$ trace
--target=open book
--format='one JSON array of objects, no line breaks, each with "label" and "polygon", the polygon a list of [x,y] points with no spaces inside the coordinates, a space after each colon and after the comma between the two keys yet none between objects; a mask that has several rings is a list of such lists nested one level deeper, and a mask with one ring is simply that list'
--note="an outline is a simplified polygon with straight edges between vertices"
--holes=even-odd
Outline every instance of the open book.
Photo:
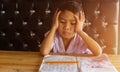
[{"label": "open book", "polygon": [[44,57],[41,65],[39,69],[39,72],[118,72],[116,69],[109,60],[107,55],[105,54],[100,55],[102,56],[90,57],[83,57],[73,56],[57,55],[48,55]]}]

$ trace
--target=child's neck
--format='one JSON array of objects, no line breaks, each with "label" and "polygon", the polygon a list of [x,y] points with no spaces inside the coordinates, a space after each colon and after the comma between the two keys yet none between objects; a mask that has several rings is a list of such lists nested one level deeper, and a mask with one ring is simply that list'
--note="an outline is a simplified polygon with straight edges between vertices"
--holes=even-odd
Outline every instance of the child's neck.
[{"label": "child's neck", "polygon": [[65,48],[66,51],[68,47],[72,39],[73,38],[69,39],[63,39],[63,43]]}]

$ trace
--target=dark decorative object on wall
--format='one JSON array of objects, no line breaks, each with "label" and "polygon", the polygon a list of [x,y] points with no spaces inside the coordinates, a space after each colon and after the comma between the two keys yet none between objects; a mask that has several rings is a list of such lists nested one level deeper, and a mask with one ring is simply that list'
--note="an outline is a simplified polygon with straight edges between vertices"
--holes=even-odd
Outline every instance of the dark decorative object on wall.
[{"label": "dark decorative object on wall", "polygon": [[[40,45],[44,37],[44,33],[50,29],[53,15],[57,7],[62,3],[68,0],[0,0],[0,50],[6,50],[25,51],[39,51]],[[83,5],[84,10],[86,15],[86,20],[87,26],[84,30],[100,44],[102,49],[103,49],[103,52],[110,53],[117,53],[117,40],[118,24],[118,20],[119,0],[81,0],[81,2]]]}]

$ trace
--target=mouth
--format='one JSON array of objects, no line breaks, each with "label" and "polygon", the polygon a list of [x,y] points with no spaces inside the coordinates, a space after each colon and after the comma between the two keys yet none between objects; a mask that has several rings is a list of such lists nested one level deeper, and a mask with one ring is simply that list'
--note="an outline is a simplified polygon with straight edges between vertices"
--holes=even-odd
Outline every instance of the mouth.
[{"label": "mouth", "polygon": [[64,31],[63,34],[65,35],[69,35],[71,33]]}]

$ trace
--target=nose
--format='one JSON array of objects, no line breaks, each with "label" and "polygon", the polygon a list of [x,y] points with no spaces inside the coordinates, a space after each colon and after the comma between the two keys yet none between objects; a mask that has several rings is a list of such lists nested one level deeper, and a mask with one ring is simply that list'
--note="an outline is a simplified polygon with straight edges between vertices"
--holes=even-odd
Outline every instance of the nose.
[{"label": "nose", "polygon": [[64,27],[65,30],[69,30],[70,28],[70,24],[68,23],[66,23]]}]

